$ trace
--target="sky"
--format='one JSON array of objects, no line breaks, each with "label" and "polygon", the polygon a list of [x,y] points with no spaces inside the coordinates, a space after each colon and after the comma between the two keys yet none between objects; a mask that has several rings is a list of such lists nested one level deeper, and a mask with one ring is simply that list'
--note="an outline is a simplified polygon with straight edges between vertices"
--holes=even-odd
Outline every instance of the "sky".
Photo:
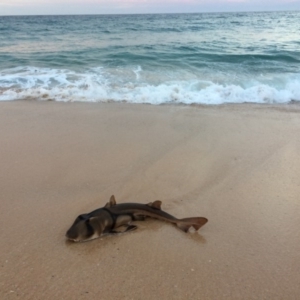
[{"label": "sky", "polygon": [[69,14],[119,14],[142,13],[177,13],[200,12],[215,12],[238,11],[261,11],[284,10],[300,10],[300,0],[0,0],[0,15],[36,15]]}]

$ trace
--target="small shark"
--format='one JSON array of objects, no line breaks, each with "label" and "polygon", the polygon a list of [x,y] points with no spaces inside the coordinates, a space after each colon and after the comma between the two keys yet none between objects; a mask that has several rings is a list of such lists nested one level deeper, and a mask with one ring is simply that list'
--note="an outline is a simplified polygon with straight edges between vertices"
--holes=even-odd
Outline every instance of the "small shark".
[{"label": "small shark", "polygon": [[[109,202],[103,207],[86,214],[82,214],[78,216],[66,234],[67,238],[75,242],[82,242],[98,238],[104,234],[109,233],[113,234],[116,233],[121,233],[131,231],[137,229],[137,225],[131,225],[131,221],[139,221],[143,220],[147,217],[153,218],[169,222],[178,225],[176,226],[185,232],[187,232],[191,226],[197,231],[201,227],[209,221],[203,217],[199,217],[178,219],[171,215],[161,210],[161,201],[157,200],[148,204],[132,203],[127,203],[117,204],[114,195],[112,195]],[[120,228],[124,228],[124,230],[120,232]]]}]

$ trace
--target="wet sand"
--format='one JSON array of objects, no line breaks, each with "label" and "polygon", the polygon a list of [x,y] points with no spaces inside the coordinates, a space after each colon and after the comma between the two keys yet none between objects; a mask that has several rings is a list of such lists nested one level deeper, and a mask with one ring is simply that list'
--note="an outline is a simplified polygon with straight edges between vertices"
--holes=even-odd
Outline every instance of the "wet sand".
[{"label": "wet sand", "polygon": [[[1,164],[0,181],[1,199],[0,222],[1,226],[0,263],[0,299],[231,299],[299,299],[300,285],[300,109],[295,106],[270,107],[255,105],[212,107],[160,106],[117,104],[94,104],[23,101],[0,103],[0,159]],[[114,193],[118,202],[138,202],[145,203],[158,199],[162,200],[164,210],[178,217],[204,216],[210,220],[199,232],[186,234],[170,224],[153,220],[138,222],[138,230],[118,236],[110,236],[85,243],[72,243],[65,240],[64,234],[77,215],[103,206]]]}]

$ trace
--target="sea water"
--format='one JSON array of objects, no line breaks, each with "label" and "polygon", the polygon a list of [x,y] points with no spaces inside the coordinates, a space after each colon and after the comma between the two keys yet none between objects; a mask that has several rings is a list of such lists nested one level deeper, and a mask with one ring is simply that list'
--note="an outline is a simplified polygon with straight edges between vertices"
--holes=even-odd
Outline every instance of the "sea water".
[{"label": "sea water", "polygon": [[189,104],[256,103],[288,103],[292,101],[300,101],[300,12],[250,12],[244,13],[157,14],[153,15],[87,15],[65,16],[10,16],[0,17],[0,101],[33,99],[42,100],[65,101],[103,102],[113,101],[117,102],[162,104],[166,103]]}]

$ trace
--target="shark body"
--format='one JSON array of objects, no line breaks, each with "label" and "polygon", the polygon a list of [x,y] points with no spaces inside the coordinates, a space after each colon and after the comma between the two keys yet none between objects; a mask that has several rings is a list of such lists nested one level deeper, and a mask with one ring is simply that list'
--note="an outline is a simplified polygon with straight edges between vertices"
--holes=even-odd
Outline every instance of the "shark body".
[{"label": "shark body", "polygon": [[137,229],[137,225],[131,225],[131,221],[139,221],[143,220],[147,217],[153,218],[172,223],[176,225],[182,230],[186,232],[192,227],[197,230],[209,221],[203,217],[199,217],[179,219],[161,210],[161,201],[157,200],[148,204],[132,203],[128,203],[116,204],[115,197],[111,196],[110,201],[103,207],[86,214],[79,215],[65,235],[70,240],[77,242],[82,242],[97,238],[107,233],[118,233],[131,231]]}]

